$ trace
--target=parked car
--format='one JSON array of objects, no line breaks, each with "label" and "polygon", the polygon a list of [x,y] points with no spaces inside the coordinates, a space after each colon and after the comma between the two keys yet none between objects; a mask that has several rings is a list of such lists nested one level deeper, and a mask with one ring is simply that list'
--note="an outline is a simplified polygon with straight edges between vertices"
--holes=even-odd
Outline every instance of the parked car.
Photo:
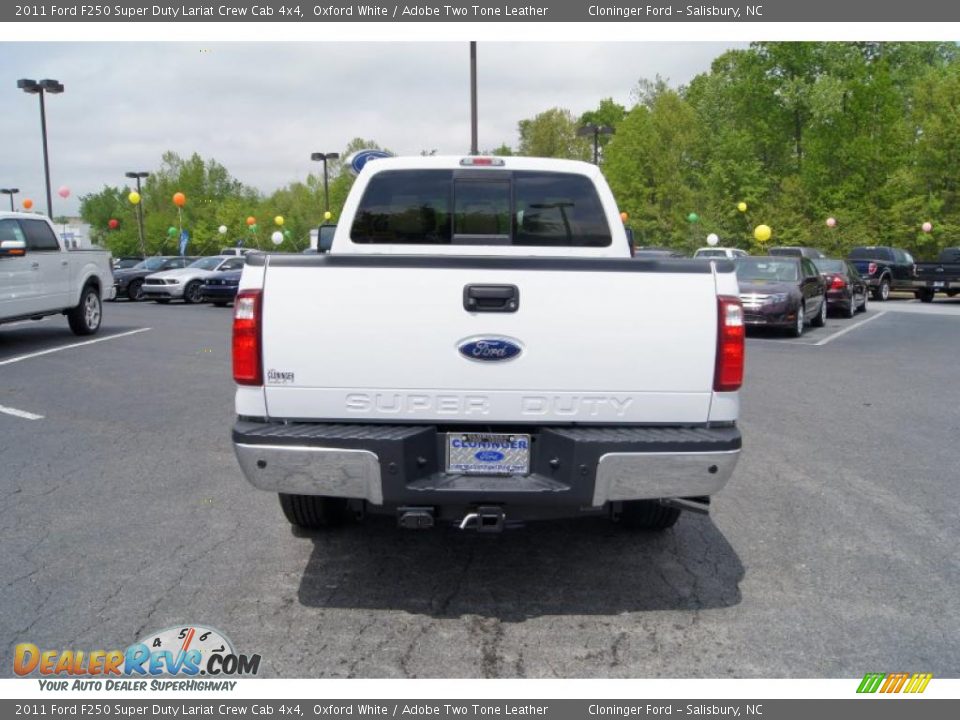
[{"label": "parked car", "polygon": [[204,301],[212,303],[216,306],[222,307],[234,301],[238,288],[242,270],[237,269],[217,272],[205,279],[201,287]]},{"label": "parked car", "polygon": [[785,256],[747,256],[736,261],[741,300],[743,304],[745,324],[749,326],[776,327],[787,329],[793,337],[800,337],[808,323],[818,327],[825,325],[827,315],[826,284],[817,268],[810,259]]},{"label": "parked car", "polygon": [[847,257],[867,283],[875,300],[886,301],[889,297],[891,290],[906,290],[913,291],[916,274],[916,268],[914,260],[908,252],[899,248],[884,246],[862,246],[853,248]]},{"label": "parked car", "polygon": [[826,254],[816,248],[804,246],[780,246],[769,248],[767,255],[774,256],[783,256],[804,257],[812,259],[825,258]]},{"label": "parked car", "polygon": [[142,288],[144,280],[148,275],[157,272],[185,267],[197,259],[193,257],[170,256],[155,256],[146,259],[128,269],[114,271],[114,286],[116,290],[116,297],[126,297],[132,301],[138,301],[142,299]]},{"label": "parked car", "polygon": [[162,303],[166,303],[173,299],[182,299],[188,304],[203,302],[202,283],[217,271],[241,269],[245,262],[245,257],[233,256],[215,256],[203,257],[183,268],[159,272],[147,276],[142,287],[143,297]]},{"label": "parked car", "polygon": [[852,317],[859,311],[865,311],[867,307],[868,288],[866,283],[855,268],[847,260],[830,258],[817,258],[812,261],[826,281],[826,287],[828,308],[838,310],[848,317]]},{"label": "parked car", "polygon": [[142,256],[122,256],[124,257],[113,258],[112,264],[115,271],[119,270],[132,268],[144,259]]},{"label": "parked car", "polygon": [[46,217],[30,213],[0,212],[0,323],[31,319],[36,320],[49,315],[62,314],[67,317],[70,329],[77,335],[89,335],[98,332],[102,317],[102,300],[113,299],[114,291],[110,253],[95,249],[67,249],[55,227]]},{"label": "parked car", "polygon": [[638,258],[681,258],[685,257],[684,253],[673,248],[659,247],[647,246],[649,247],[639,247],[634,250],[633,257]]},{"label": "parked car", "polygon": [[251,252],[258,251],[254,248],[234,247],[226,247],[221,249],[218,255],[225,256],[243,256]]},{"label": "parked car", "polygon": [[697,249],[692,257],[697,258],[720,258],[735,259],[741,257],[748,256],[747,252],[743,250],[735,248],[715,247],[705,247]]},{"label": "parked car", "polygon": [[923,302],[932,302],[936,292],[944,292],[950,297],[955,297],[960,291],[960,247],[950,247],[941,250],[936,262],[922,262],[916,263],[916,278],[914,285],[916,297]]}]

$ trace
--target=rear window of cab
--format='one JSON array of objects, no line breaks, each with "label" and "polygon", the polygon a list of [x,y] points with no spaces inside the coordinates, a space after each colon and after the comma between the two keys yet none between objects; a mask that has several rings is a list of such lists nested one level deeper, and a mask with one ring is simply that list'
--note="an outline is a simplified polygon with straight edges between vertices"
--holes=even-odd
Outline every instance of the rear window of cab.
[{"label": "rear window of cab", "polygon": [[525,171],[459,170],[392,170],[378,173],[371,178],[360,201],[350,233],[353,242],[362,244],[493,245],[568,247],[607,247],[613,242],[601,201],[590,178],[578,174]]}]

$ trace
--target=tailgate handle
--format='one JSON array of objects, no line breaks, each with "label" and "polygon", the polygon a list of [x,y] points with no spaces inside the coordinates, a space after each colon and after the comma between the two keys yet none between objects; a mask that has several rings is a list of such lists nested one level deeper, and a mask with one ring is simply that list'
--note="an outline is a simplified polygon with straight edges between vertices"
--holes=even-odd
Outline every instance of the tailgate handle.
[{"label": "tailgate handle", "polygon": [[514,285],[465,285],[463,293],[463,301],[464,309],[471,312],[516,312],[519,306],[520,293],[518,287]]}]

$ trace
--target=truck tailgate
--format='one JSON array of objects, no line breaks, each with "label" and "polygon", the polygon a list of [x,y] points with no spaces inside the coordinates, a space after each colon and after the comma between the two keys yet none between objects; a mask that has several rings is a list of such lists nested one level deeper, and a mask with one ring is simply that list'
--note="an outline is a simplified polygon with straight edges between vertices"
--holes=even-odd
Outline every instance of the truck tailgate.
[{"label": "truck tailgate", "polygon": [[[708,417],[712,395],[717,331],[716,285],[711,263],[696,261],[528,258],[446,258],[344,255],[315,257],[269,256],[263,286],[263,366],[267,411],[271,417],[302,420],[473,422],[598,423],[703,423]],[[516,285],[520,299],[514,312],[475,312],[465,309],[465,286]],[[515,357],[498,361],[472,360],[459,349],[471,340],[505,339],[521,349]]]}]

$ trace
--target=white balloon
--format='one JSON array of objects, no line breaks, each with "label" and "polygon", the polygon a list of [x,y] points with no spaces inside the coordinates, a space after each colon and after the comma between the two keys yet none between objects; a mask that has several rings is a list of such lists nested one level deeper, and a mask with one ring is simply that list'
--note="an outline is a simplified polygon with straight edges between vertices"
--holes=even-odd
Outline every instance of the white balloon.
[{"label": "white balloon", "polygon": [[710,233],[706,238],[707,242],[710,246],[714,246],[718,244],[719,240],[718,235],[714,233]]},{"label": "white balloon", "polygon": [[226,234],[228,230],[227,226],[223,225],[219,226],[218,231],[221,235]]},{"label": "white balloon", "polygon": [[271,239],[274,245],[279,245],[284,241],[284,237],[281,231],[276,231],[271,235]]}]

